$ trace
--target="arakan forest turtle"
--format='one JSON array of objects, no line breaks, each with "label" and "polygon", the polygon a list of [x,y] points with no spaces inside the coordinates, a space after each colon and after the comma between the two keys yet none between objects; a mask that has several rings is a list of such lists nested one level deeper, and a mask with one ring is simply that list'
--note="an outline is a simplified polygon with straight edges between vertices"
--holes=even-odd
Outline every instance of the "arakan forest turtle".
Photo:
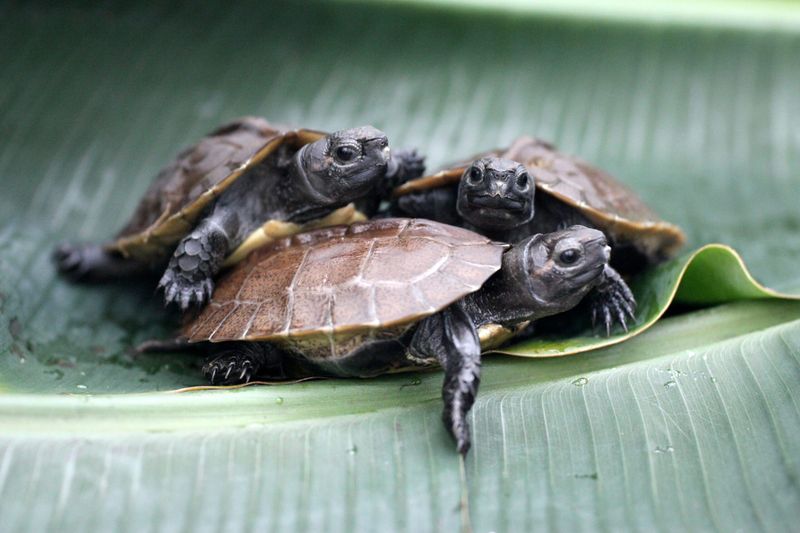
[{"label": "arakan forest turtle", "polygon": [[531,236],[510,247],[467,230],[425,220],[381,219],[304,233],[279,240],[256,251],[221,278],[208,306],[184,327],[179,343],[196,343],[215,354],[203,369],[213,384],[245,383],[253,377],[279,373],[365,377],[402,369],[440,364],[445,372],[443,390],[445,426],[456,440],[459,452],[466,453],[470,444],[466,415],[473,403],[479,382],[481,350],[500,344],[533,320],[570,309],[600,281],[611,252],[601,231],[577,226],[553,233]]},{"label": "arakan forest turtle", "polygon": [[632,319],[635,301],[630,289],[615,268],[630,274],[646,265],[659,262],[673,255],[686,239],[677,226],[663,221],[630,190],[606,173],[570,156],[558,152],[551,144],[529,137],[522,137],[505,150],[492,151],[465,162],[455,164],[435,174],[407,182],[395,189],[395,214],[428,218],[473,229],[496,240],[514,242],[533,234],[547,232],[575,224],[597,228],[606,234],[614,250],[614,266],[607,266],[603,280],[591,294],[593,322],[600,317],[608,333],[615,319],[627,330],[626,315]]},{"label": "arakan forest turtle", "polygon": [[391,155],[386,134],[368,125],[327,134],[309,130],[290,130],[274,126],[258,117],[244,117],[214,131],[195,145],[181,152],[174,161],[160,172],[129,221],[113,241],[102,245],[60,245],[53,255],[60,272],[74,281],[100,281],[124,277],[144,271],[167,267],[158,286],[164,289],[166,302],[177,302],[185,309],[192,303],[203,304],[212,293],[214,277],[226,261],[230,264],[242,259],[249,251],[273,239],[311,227],[347,223],[364,218],[348,203],[360,200],[373,201],[402,180],[421,175],[424,169],[421,159],[413,151]]}]

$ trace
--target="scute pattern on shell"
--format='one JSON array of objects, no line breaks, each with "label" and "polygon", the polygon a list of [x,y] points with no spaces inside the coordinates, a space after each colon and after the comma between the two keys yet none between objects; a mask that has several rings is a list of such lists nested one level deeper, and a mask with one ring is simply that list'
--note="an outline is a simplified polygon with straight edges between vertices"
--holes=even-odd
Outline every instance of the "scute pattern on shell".
[{"label": "scute pattern on shell", "polygon": [[160,171],[156,179],[148,189],[129,222],[119,233],[119,237],[127,236],[143,232],[160,220],[176,214],[185,206],[195,201],[206,191],[216,185],[251,158],[259,149],[272,139],[285,133],[269,124],[266,120],[258,117],[244,117],[218,128],[202,139],[198,143],[183,150],[174,161]]},{"label": "scute pattern on shell", "polygon": [[530,137],[523,137],[516,140],[508,150],[501,153],[501,157],[517,161],[525,165],[534,177],[537,187],[581,208],[588,207],[601,211],[611,216],[615,215],[636,222],[654,222],[660,220],[658,216],[640,200],[635,193],[607,173],[573,157],[558,152],[552,144]]},{"label": "scute pattern on shell", "polygon": [[184,328],[184,335],[191,341],[264,340],[362,332],[407,324],[434,313],[479,288],[501,265],[502,253],[508,247],[467,230],[425,220],[411,219],[384,219],[318,230],[286,238],[255,252],[220,281],[210,303],[197,318]]},{"label": "scute pattern on shell", "polygon": [[685,236],[679,227],[664,221],[641,200],[637,194],[608,174],[574,157],[559,152],[554,145],[539,139],[525,136],[519,138],[507,149],[499,149],[479,154],[471,158],[457,162],[434,174],[409,181],[396,189],[394,195],[399,196],[432,188],[457,184],[466,168],[477,158],[494,157],[514,160],[526,166],[536,183],[538,194],[545,194],[573,207],[611,237],[622,242],[630,242],[646,256],[655,262],[674,255],[685,242]]}]

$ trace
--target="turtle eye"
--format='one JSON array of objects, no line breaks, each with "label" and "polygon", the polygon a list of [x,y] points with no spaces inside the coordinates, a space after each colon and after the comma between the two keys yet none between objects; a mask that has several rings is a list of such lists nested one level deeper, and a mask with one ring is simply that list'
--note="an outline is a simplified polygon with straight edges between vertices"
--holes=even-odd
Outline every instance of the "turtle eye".
[{"label": "turtle eye", "polygon": [[483,178],[483,172],[481,168],[477,166],[472,166],[469,171],[468,176],[468,182],[473,185],[481,182]]},{"label": "turtle eye", "polygon": [[351,146],[347,145],[343,145],[336,148],[334,152],[335,158],[341,162],[347,163],[353,161],[359,154],[358,150]]},{"label": "turtle eye", "polygon": [[516,177],[516,185],[519,190],[524,191],[528,190],[530,180],[527,172],[523,172]]},{"label": "turtle eye", "polygon": [[559,261],[563,264],[568,265],[574,264],[578,260],[580,256],[580,251],[575,248],[570,248],[560,253],[559,257]]}]

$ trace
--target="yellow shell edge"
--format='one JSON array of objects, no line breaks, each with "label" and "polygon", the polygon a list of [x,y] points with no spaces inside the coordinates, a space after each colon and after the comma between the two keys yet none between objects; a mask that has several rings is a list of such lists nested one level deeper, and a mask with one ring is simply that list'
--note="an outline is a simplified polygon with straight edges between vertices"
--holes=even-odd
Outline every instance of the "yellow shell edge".
[{"label": "yellow shell edge", "polygon": [[303,224],[273,220],[269,220],[247,237],[233,253],[229,255],[222,265],[226,268],[232,266],[241,261],[254,250],[282,238],[313,229],[337,225],[347,225],[366,220],[365,215],[358,211],[352,203],[334,211],[325,217]]}]

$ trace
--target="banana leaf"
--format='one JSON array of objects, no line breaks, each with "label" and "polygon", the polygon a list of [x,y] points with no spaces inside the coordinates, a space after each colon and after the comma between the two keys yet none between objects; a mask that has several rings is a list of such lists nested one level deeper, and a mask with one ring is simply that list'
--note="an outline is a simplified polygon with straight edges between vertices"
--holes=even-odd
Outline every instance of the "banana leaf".
[{"label": "banana leaf", "polygon": [[[0,531],[251,531],[439,531],[473,527],[475,531],[586,530],[793,530],[800,504],[800,303],[764,287],[792,293],[800,290],[800,211],[800,129],[800,13],[792,4],[738,2],[729,10],[710,0],[697,7],[656,1],[649,9],[572,2],[531,8],[518,2],[466,7],[447,2],[289,2],[177,5],[153,0],[142,3],[8,4],[0,7],[0,186]],[[170,335],[174,322],[149,284],[80,288],[55,277],[48,252],[60,239],[103,240],[121,225],[160,166],[182,147],[222,121],[245,113],[323,130],[370,122],[388,132],[394,146],[420,146],[433,167],[526,134],[535,134],[612,172],[690,236],[686,254],[634,281],[640,304],[635,328],[607,338],[579,323],[559,337],[545,334],[506,350],[531,357],[570,352],[569,358],[486,356],[480,394],[471,416],[475,447],[462,463],[439,422],[441,374],[436,372],[217,390],[201,388],[200,361],[185,354],[135,355],[131,349],[142,340]]]}]

